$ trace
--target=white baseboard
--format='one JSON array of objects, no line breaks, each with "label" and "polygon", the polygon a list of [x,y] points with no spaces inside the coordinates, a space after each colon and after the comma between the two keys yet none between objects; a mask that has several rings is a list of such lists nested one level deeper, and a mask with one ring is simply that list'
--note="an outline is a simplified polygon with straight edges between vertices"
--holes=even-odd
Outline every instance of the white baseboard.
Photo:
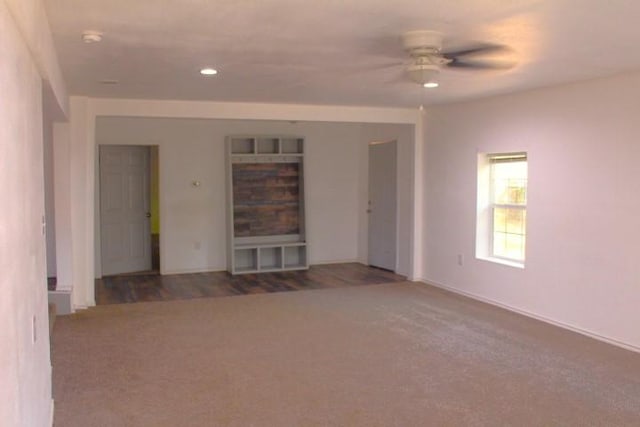
[{"label": "white baseboard", "polygon": [[600,341],[635,352],[640,353],[640,347],[601,335],[591,331],[562,322],[525,310],[515,307],[478,295],[451,287],[435,281],[424,278],[420,278],[415,280],[427,285],[432,286],[485,303],[499,307],[558,327],[563,328]]},{"label": "white baseboard", "polygon": [[[184,269],[162,270],[160,272],[161,275],[188,274],[197,273],[205,273],[222,272],[227,271],[227,266],[221,266],[223,267],[200,269],[202,268],[192,269]],[[358,259],[342,259],[340,260],[314,261],[309,263],[309,265],[323,265],[327,264],[350,263],[358,263],[366,265],[367,264]]]},{"label": "white baseboard", "polygon": [[50,416],[50,426],[53,427],[54,423],[54,415],[55,407],[54,400],[52,397],[51,401]]},{"label": "white baseboard", "polygon": [[349,259],[343,260],[345,259],[341,260],[337,260],[319,261],[315,261],[311,262],[310,260],[309,264],[310,266],[315,265],[339,264],[342,263],[363,263],[358,259]]},{"label": "white baseboard", "polygon": [[187,269],[183,269],[165,270],[160,272],[161,275],[190,274],[197,273],[204,273],[221,272],[227,270],[226,265],[225,267],[203,268]]},{"label": "white baseboard", "polygon": [[64,315],[73,313],[74,309],[72,299],[71,291],[63,290],[58,290],[54,291],[48,291],[48,302],[56,305],[56,315]]}]

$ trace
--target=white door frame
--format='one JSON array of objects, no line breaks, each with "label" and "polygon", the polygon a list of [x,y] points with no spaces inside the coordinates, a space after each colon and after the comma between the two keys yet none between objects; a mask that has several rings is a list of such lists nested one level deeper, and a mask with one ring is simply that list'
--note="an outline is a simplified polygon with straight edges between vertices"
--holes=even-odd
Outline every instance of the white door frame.
[{"label": "white door frame", "polygon": [[[145,191],[147,196],[146,205],[147,212],[150,212],[150,180],[151,176],[150,159],[150,146],[144,145],[122,145],[102,144],[97,146],[96,167],[96,195],[95,199],[96,207],[95,214],[96,222],[95,226],[96,238],[95,255],[96,277],[101,277],[103,273],[103,233],[101,198],[102,198],[100,156],[102,148],[115,147],[133,147],[143,149],[147,151],[146,161],[147,160],[146,168],[147,168]],[[146,221],[146,236],[143,240],[143,246],[147,252],[146,257],[149,261],[147,266],[143,267],[142,270],[151,269],[151,224],[149,218]]]}]

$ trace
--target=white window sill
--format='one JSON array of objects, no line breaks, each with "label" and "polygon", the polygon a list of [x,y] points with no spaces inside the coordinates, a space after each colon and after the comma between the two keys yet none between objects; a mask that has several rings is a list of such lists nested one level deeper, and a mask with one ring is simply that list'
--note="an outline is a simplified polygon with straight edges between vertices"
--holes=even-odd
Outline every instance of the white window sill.
[{"label": "white window sill", "polygon": [[516,268],[524,269],[525,267],[524,263],[522,262],[508,260],[500,258],[490,257],[482,257],[478,256],[477,259],[490,262],[499,264]]}]

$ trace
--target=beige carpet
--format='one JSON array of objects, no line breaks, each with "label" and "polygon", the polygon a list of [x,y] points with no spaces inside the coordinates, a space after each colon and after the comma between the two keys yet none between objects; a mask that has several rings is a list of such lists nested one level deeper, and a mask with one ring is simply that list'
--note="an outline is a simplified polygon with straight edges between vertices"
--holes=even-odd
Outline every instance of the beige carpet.
[{"label": "beige carpet", "polygon": [[403,283],[360,287],[195,300],[102,306],[58,319],[53,338],[54,391],[56,427],[143,426],[640,426],[640,354],[630,352],[530,319],[419,284]]}]

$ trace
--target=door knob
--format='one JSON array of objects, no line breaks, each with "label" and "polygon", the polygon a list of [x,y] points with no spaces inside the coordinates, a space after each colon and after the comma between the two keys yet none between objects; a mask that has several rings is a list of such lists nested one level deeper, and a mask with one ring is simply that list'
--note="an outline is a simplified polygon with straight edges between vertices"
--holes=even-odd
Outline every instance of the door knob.
[{"label": "door knob", "polygon": [[148,218],[152,217],[151,216],[151,213],[149,212],[147,212],[145,216]]}]

